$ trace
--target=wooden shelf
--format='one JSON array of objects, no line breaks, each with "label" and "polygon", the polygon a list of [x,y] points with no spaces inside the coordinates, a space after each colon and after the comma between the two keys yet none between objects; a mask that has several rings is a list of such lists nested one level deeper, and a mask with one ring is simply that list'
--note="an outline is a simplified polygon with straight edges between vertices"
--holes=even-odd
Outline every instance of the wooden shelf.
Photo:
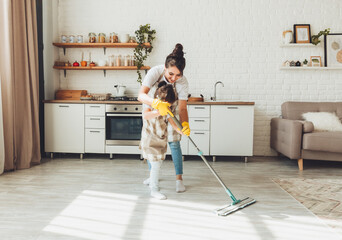
[{"label": "wooden shelf", "polygon": [[[89,67],[91,66],[83,67],[82,66],[76,67],[57,66],[53,66],[54,69],[60,70],[64,70],[64,77],[66,77],[66,71],[69,70],[103,70],[105,78],[106,76],[106,71],[109,70],[137,70],[137,67],[135,66],[113,66],[99,66]],[[145,70],[145,74],[150,68],[150,66],[145,66],[140,69],[141,70]]]},{"label": "wooden shelf", "polygon": [[[106,54],[106,48],[134,48],[138,46],[138,43],[53,43],[54,46],[62,48],[65,56],[66,48],[103,48],[104,50],[104,54]],[[144,43],[144,47],[148,48],[152,46],[148,43]]]},{"label": "wooden shelf", "polygon": [[320,45],[321,44],[315,45],[311,43],[291,43],[289,44],[281,44],[280,47],[319,47]]},{"label": "wooden shelf", "polygon": [[[62,48],[134,48],[138,46],[138,44],[136,43],[53,43],[54,46]],[[147,47],[151,47],[149,43],[145,43],[144,46]]]},{"label": "wooden shelf", "polygon": [[[90,66],[85,67],[79,66],[80,67],[75,67],[57,66],[52,67],[55,69],[62,70],[137,70],[137,67],[135,66],[121,66],[117,67],[113,66],[102,66],[88,67]],[[145,66],[140,69],[142,70],[149,70],[150,68],[150,66]]]},{"label": "wooden shelf", "polygon": [[280,70],[342,70],[342,68],[334,67],[282,67],[284,66],[280,67]]}]

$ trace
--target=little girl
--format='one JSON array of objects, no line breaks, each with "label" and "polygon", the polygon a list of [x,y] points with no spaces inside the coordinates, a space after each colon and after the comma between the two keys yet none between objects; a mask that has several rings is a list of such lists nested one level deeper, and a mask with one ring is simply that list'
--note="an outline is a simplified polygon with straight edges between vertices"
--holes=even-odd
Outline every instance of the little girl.
[{"label": "little girl", "polygon": [[[163,116],[160,115],[158,110],[152,110],[149,106],[144,104],[143,111],[143,125],[141,137],[140,147],[142,151],[143,158],[148,160],[151,166],[150,173],[150,181],[149,185],[151,192],[151,196],[161,200],[166,199],[166,196],[159,191],[159,173],[161,166],[162,162],[165,158],[166,153],[167,149],[168,131],[167,132],[168,121],[175,128],[178,133],[183,134],[177,127],[171,118],[169,118],[169,115]],[[165,81],[160,81],[155,92],[154,97],[162,101],[169,103],[171,112],[174,112],[176,105],[171,105],[177,101],[177,96],[173,86],[171,84],[167,84]]]}]

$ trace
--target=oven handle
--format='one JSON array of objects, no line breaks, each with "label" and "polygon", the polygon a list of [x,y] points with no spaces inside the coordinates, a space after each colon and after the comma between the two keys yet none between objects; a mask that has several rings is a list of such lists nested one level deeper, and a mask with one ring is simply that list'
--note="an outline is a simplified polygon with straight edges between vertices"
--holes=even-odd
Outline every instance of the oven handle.
[{"label": "oven handle", "polygon": [[142,116],[141,112],[140,114],[106,114],[106,116],[125,116],[126,117],[132,116],[136,117],[134,116],[142,117]]}]

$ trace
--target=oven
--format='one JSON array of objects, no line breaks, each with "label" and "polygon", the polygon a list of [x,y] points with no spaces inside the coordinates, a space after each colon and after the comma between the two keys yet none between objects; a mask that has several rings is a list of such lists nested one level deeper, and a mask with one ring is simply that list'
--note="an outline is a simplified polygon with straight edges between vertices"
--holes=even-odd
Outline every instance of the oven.
[{"label": "oven", "polygon": [[140,141],[141,137],[141,132],[143,123],[142,118],[142,105],[132,104],[106,104],[106,146],[139,146]]}]

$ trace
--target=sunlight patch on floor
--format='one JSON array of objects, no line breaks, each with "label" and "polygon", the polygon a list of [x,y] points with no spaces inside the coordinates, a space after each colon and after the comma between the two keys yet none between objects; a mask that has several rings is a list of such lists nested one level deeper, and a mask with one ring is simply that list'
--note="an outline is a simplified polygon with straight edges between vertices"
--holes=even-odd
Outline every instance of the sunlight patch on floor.
[{"label": "sunlight patch on floor", "polygon": [[296,239],[299,235],[303,239],[317,239],[326,233],[324,225],[320,225],[316,218],[309,216],[301,216],[285,214],[265,215],[257,214],[258,206],[246,212],[242,210],[227,217],[218,217],[211,211],[218,207],[213,204],[207,203],[190,202],[170,199],[163,201],[151,198],[142,198],[138,196],[106,192],[85,190],[44,228],[44,232],[83,239],[107,240],[131,238],[144,240],[159,239],[180,239],[195,240],[227,239],[228,235],[232,239],[263,239],[258,236],[268,236],[272,239]]}]

